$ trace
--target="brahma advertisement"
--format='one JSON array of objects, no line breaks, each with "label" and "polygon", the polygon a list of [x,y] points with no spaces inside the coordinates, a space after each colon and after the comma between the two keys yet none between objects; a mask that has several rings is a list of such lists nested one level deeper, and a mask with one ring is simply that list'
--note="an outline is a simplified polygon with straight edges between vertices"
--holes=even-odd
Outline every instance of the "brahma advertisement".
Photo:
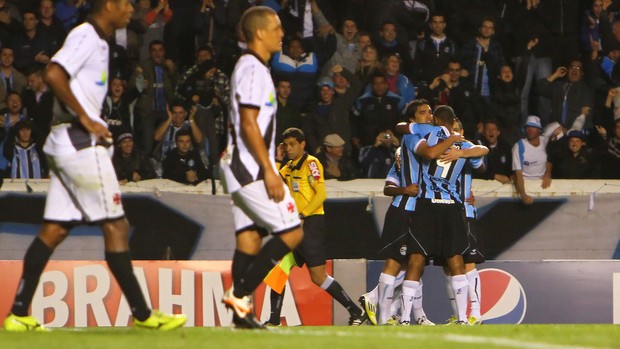
[{"label": "brahma advertisement", "polygon": [[[116,282],[103,261],[51,261],[43,274],[31,307],[32,315],[42,320],[45,325],[51,327],[90,327],[127,326],[131,324],[131,311]],[[149,306],[168,312],[188,314],[187,326],[230,326],[233,314],[221,303],[222,294],[231,286],[230,261],[134,261],[134,270]],[[333,325],[332,301],[328,294],[311,282],[306,267],[292,269],[287,287],[282,315],[287,325]],[[0,261],[0,273],[3,277],[3,285],[0,289],[0,314],[9,314],[22,269],[21,261]],[[255,310],[262,320],[269,317],[269,289],[262,284],[254,294]],[[332,263],[328,262],[328,273],[332,268]]]}]

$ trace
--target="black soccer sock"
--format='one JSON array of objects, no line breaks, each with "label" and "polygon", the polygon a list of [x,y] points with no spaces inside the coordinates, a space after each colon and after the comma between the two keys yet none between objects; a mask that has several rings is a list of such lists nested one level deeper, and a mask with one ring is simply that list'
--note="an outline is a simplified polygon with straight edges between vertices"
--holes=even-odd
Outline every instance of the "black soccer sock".
[{"label": "black soccer sock", "polygon": [[269,322],[273,324],[280,324],[281,314],[286,287],[284,287],[281,294],[279,294],[273,290],[271,290],[270,297],[271,307],[271,311],[270,315]]},{"label": "black soccer sock", "polygon": [[236,288],[240,287],[244,275],[251,263],[256,259],[256,255],[250,255],[245,253],[238,250],[235,250],[233,257],[232,266],[231,271],[233,280],[233,284]]},{"label": "black soccer sock", "polygon": [[108,266],[118,283],[130,306],[133,316],[140,321],[146,320],[150,316],[151,311],[147,305],[141,289],[133,271],[130,254],[129,251],[121,252],[109,252],[105,251],[105,256]]},{"label": "black soccer sock", "polygon": [[262,248],[254,261],[247,269],[239,286],[234,289],[234,295],[239,298],[251,294],[263,280],[268,273],[286,253],[290,252],[290,248],[278,237],[272,237]]},{"label": "black soccer sock", "polygon": [[361,315],[361,310],[353,301],[346,292],[336,280],[331,281],[333,282],[324,290],[327,292],[339,303],[346,308],[350,315]]},{"label": "black soccer sock", "polygon": [[37,236],[31,244],[26,252],[23,262],[23,272],[11,311],[14,314],[18,316],[27,316],[29,308],[31,304],[34,293],[37,287],[42,273],[53,251],[50,247],[49,247]]}]

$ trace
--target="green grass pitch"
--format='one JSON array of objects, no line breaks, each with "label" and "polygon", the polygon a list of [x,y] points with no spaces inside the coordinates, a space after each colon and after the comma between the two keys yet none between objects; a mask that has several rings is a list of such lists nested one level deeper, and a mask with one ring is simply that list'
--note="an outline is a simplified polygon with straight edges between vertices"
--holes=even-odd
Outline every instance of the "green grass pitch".
[{"label": "green grass pitch", "polygon": [[133,349],[208,348],[225,349],[229,348],[252,349],[256,348],[283,349],[357,349],[364,348],[375,349],[409,347],[428,349],[438,348],[480,349],[503,348],[536,349],[567,349],[620,348],[620,327],[616,325],[484,325],[480,326],[443,326],[429,327],[413,326],[407,327],[375,326],[347,327],[341,326],[319,327],[282,327],[267,331],[237,330],[230,328],[186,328],[169,332],[158,332],[125,328],[60,329],[47,333],[9,333],[0,329],[0,347],[7,349],[68,349],[72,348],[89,349]]}]

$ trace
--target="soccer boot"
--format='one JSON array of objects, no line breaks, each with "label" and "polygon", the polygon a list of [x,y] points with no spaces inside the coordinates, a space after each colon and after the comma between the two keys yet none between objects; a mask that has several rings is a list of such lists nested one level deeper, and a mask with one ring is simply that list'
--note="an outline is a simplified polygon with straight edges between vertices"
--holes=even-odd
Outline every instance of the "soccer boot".
[{"label": "soccer boot", "polygon": [[377,325],[377,319],[376,314],[377,308],[375,304],[371,301],[367,294],[364,294],[360,296],[359,300],[358,300],[361,306],[365,311],[367,315],[368,319],[373,325]]},{"label": "soccer boot", "polygon": [[454,322],[458,320],[456,316],[452,315],[448,320],[447,318],[445,325],[453,325],[454,323]]},{"label": "soccer boot", "polygon": [[426,316],[425,316],[418,318],[416,321],[417,324],[423,326],[435,326],[435,323],[431,322],[433,321],[428,320]]},{"label": "soccer boot", "polygon": [[6,331],[15,332],[24,332],[28,331],[45,332],[49,332],[49,330],[40,323],[37,319],[32,316],[18,316],[11,313],[4,321],[4,327]]},{"label": "soccer boot", "polygon": [[455,321],[450,325],[459,325],[470,326],[470,324],[466,321],[457,320]]},{"label": "soccer boot", "polygon": [[406,320],[401,320],[398,322],[398,326],[410,326],[410,321]]},{"label": "soccer boot", "polygon": [[365,311],[361,308],[361,313],[357,314],[354,314],[350,316],[348,324],[350,326],[359,326],[365,323],[368,318]]},{"label": "soccer boot", "polygon": [[224,295],[222,301],[228,309],[233,310],[233,323],[236,328],[251,329],[265,329],[267,328],[254,317],[252,301],[250,296],[245,296],[241,298],[234,297],[233,288],[231,287]]},{"label": "soccer boot", "polygon": [[468,319],[468,323],[471,325],[481,325],[483,324],[483,320],[480,318],[473,316],[469,316]]},{"label": "soccer boot", "polygon": [[281,323],[278,322],[278,323],[268,320],[263,323],[263,326],[268,327],[281,327]]},{"label": "soccer boot", "polygon": [[400,320],[396,315],[394,315],[388,319],[384,325],[395,326],[399,324]]},{"label": "soccer boot", "polygon": [[136,328],[158,330],[162,331],[166,331],[174,329],[181,327],[185,324],[187,320],[187,316],[183,314],[167,314],[163,312],[157,310],[153,310],[151,314],[148,318],[143,321],[134,318],[134,325]]}]

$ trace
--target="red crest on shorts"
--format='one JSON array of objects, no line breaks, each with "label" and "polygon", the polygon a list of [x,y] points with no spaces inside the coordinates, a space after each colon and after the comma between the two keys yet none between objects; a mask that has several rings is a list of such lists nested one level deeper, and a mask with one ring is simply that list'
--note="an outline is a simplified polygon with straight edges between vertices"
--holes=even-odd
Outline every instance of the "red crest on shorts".
[{"label": "red crest on shorts", "polygon": [[290,201],[287,205],[287,210],[291,213],[293,213],[295,210],[295,205],[291,202]]},{"label": "red crest on shorts", "polygon": [[120,193],[115,193],[112,198],[114,204],[116,205],[120,205],[121,203],[121,197]]}]

